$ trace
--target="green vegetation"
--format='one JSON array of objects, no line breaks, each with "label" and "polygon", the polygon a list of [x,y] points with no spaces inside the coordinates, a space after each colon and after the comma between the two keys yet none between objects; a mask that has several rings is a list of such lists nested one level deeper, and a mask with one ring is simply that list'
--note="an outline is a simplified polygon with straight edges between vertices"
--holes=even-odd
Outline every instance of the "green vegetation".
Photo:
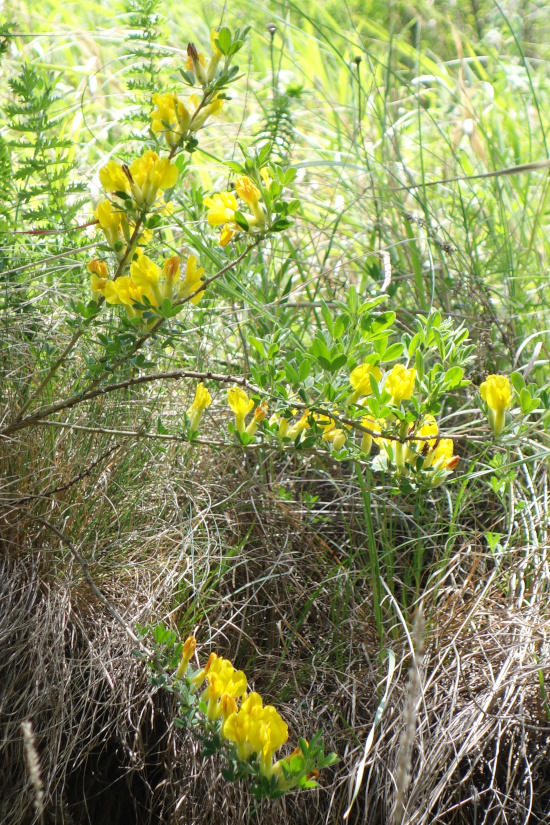
[{"label": "green vegetation", "polygon": [[[118,4],[7,1],[1,30],[0,177],[1,458],[1,508],[0,724],[2,749],[0,821],[10,823],[305,823],[453,823],[545,822],[550,814],[548,594],[549,313],[549,138],[548,15],[543,3],[300,3],[175,4],[174,0],[123,0]],[[214,710],[214,678],[199,705],[191,689],[196,660],[174,675],[187,636],[235,663],[272,709],[274,742],[221,735],[237,727]],[[152,96],[173,93],[187,101],[191,83],[209,116],[200,132]],[[186,50],[189,40],[210,59],[212,28],[220,29],[218,73],[201,82],[201,61]],[[197,705],[207,720],[199,730],[206,758],[190,734]],[[153,174],[142,157],[153,148],[167,163]],[[100,202],[106,209],[103,234],[93,216]],[[300,748],[283,747],[285,730]]]}]

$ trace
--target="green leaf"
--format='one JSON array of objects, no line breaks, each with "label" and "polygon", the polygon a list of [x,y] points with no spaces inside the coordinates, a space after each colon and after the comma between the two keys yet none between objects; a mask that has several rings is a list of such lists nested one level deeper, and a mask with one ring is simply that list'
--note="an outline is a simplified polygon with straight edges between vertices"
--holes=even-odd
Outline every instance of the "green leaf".
[{"label": "green leaf", "polygon": [[250,343],[258,352],[265,360],[268,357],[266,353],[263,341],[253,336],[249,336],[248,339]]},{"label": "green leaf", "polygon": [[297,174],[297,168],[288,168],[284,173],[283,179],[282,181],[283,185],[287,186],[294,181]]},{"label": "green leaf", "polygon": [[340,354],[333,359],[331,363],[330,370],[331,372],[335,372],[345,366],[347,362],[347,356],[344,354]]},{"label": "green leaf", "polygon": [[232,38],[230,30],[226,27],[222,27],[218,33],[214,38],[214,40],[220,50],[225,55],[227,55],[232,44]]},{"label": "green leaf", "polygon": [[533,399],[528,389],[524,387],[519,394],[519,401],[522,412],[524,415],[529,413],[531,410]]},{"label": "green leaf", "polygon": [[229,161],[225,163],[227,167],[238,174],[245,175],[246,171],[243,165],[235,161]]},{"label": "green leaf", "polygon": [[356,289],[354,285],[351,285],[348,292],[347,299],[347,303],[349,310],[351,314],[356,314],[359,307],[359,303]]},{"label": "green leaf", "polygon": [[420,349],[417,348],[415,358],[415,367],[417,371],[418,380],[421,381],[424,379],[425,372],[424,365],[424,360],[423,355]]},{"label": "green leaf", "polygon": [[389,362],[401,357],[404,347],[402,343],[395,343],[386,349],[381,359],[386,362]]},{"label": "green leaf", "polygon": [[245,217],[241,212],[237,210],[234,214],[234,220],[240,228],[241,228],[245,231],[249,231],[249,226],[248,222]]},{"label": "green leaf", "polygon": [[461,382],[464,375],[464,369],[456,366],[449,369],[445,374],[445,382],[448,388],[451,389],[459,386]]},{"label": "green leaf", "polygon": [[306,359],[304,359],[299,366],[298,373],[299,381],[304,382],[309,375],[311,368],[310,362]]},{"label": "green leaf", "polygon": [[291,758],[290,762],[290,766],[291,770],[295,773],[299,773],[304,769],[305,765],[305,761],[304,757],[300,754],[296,754]]},{"label": "green leaf", "polygon": [[291,384],[297,384],[299,381],[299,374],[292,365],[287,361],[284,366],[285,374],[287,381]]},{"label": "green leaf", "polygon": [[512,372],[510,375],[510,380],[515,389],[518,394],[522,392],[521,391],[525,386],[525,382],[521,373],[519,372]]},{"label": "green leaf", "polygon": [[314,339],[309,351],[312,355],[318,359],[321,355],[326,361],[331,362],[331,354],[323,340],[318,337]]},{"label": "green leaf", "polygon": [[279,218],[270,226],[269,231],[276,232],[283,231],[293,225],[292,221],[286,218]]},{"label": "green leaf", "polygon": [[326,326],[332,337],[333,329],[333,323],[331,314],[325,302],[323,300],[321,303],[321,312]]}]

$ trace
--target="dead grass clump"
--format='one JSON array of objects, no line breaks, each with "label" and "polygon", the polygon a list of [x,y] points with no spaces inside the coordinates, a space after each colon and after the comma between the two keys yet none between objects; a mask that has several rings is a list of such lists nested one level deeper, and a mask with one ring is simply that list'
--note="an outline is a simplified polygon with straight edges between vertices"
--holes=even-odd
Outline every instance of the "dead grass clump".
[{"label": "dead grass clump", "polygon": [[[129,624],[163,621],[183,634],[195,630],[205,656],[210,646],[235,661],[288,721],[292,740],[324,728],[327,746],[341,755],[340,766],[324,773],[321,790],[257,808],[244,787],[225,784],[216,761],[201,759],[198,746],[171,726],[171,695],[148,687],[144,665],[130,654],[134,644],[94,595],[54,533],[34,530],[34,544],[14,554],[13,533],[0,569],[0,821],[15,825],[36,822],[35,796],[25,764],[21,722],[32,721],[43,786],[45,822],[103,825],[255,823],[313,825],[340,822],[349,801],[350,778],[363,751],[385,683],[388,662],[379,660],[357,487],[344,468],[333,474],[304,460],[242,459],[203,451],[181,457],[176,453],[150,454],[149,468],[136,473],[135,499],[128,495],[124,507],[136,510],[129,525],[112,518],[113,530],[97,536],[82,516],[78,546],[91,563],[92,577]],[[507,578],[518,582],[517,593],[505,594],[497,565],[466,548],[457,549],[446,565],[446,577],[424,579],[425,653],[418,696],[411,717],[411,783],[402,790],[404,824],[544,823],[550,814],[550,723],[544,713],[538,673],[549,679],[545,579],[525,578],[546,548],[516,548],[507,559]],[[396,807],[399,756],[413,648],[406,623],[395,608],[382,645],[395,653],[396,666],[385,707],[366,759],[363,783],[348,822],[387,825]],[[122,449],[112,456],[110,477],[83,480],[93,494],[93,508],[116,507],[117,466],[130,460]],[[378,538],[383,528],[384,501],[375,497],[373,514]],[[406,540],[410,516],[402,510],[398,538]],[[86,494],[75,498],[84,509]]]}]

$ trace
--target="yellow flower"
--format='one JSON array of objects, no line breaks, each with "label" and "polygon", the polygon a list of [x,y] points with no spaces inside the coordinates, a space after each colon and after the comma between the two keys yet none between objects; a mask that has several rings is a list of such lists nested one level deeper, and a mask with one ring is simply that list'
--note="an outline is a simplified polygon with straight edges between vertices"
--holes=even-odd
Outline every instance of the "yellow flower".
[{"label": "yellow flower", "polygon": [[165,259],[163,266],[164,286],[163,295],[171,300],[173,299],[174,287],[175,283],[180,279],[180,259],[178,255]]},{"label": "yellow flower", "polygon": [[402,401],[409,400],[412,396],[416,379],[416,369],[407,369],[403,364],[396,364],[386,377],[385,384],[385,389],[391,394],[391,404],[399,405]]},{"label": "yellow flower", "polygon": [[208,217],[208,221],[210,225],[215,227],[233,221],[235,212],[238,208],[238,204],[234,195],[229,192],[215,193],[212,197],[205,198],[203,202],[209,211]]},{"label": "yellow flower", "polygon": [[263,701],[261,695],[256,692],[252,691],[245,700],[241,703],[241,712],[248,714],[253,718],[257,718],[261,714],[263,707]]},{"label": "yellow flower", "polygon": [[196,641],[195,637],[191,636],[186,639],[186,640],[183,646],[182,657],[174,678],[180,679],[184,677],[191,659],[196,649]]},{"label": "yellow flower", "polygon": [[108,281],[105,287],[105,298],[108,304],[121,304],[131,309],[136,301],[141,302],[145,294],[153,305],[157,305],[153,294],[151,290],[147,288],[137,286],[129,276],[123,276],[114,281]]},{"label": "yellow flower", "polygon": [[222,247],[225,247],[235,235],[237,230],[230,228],[230,225],[225,225],[222,229],[219,242]]},{"label": "yellow flower", "polygon": [[237,180],[235,186],[238,195],[247,205],[252,210],[254,217],[254,222],[247,218],[250,225],[257,225],[263,228],[266,222],[266,216],[263,207],[259,204],[260,196],[260,192],[249,177],[243,176]]},{"label": "yellow flower", "polygon": [[234,221],[234,216],[235,212],[238,208],[238,204],[234,195],[230,192],[225,191],[220,193],[215,193],[212,197],[208,197],[202,200],[204,204],[208,209],[208,221],[211,226],[223,226],[220,238],[220,245],[226,246],[239,229],[239,227]]},{"label": "yellow flower", "polygon": [[147,150],[142,156],[133,161],[129,168],[132,177],[135,183],[141,188],[143,187],[148,180],[153,169],[159,161],[159,157],[157,153],[152,150]]},{"label": "yellow flower", "polygon": [[454,470],[458,464],[459,460],[459,457],[453,455],[454,447],[453,440],[448,438],[444,439],[441,439],[434,450],[434,455],[432,463],[432,468],[435,470],[443,469]]},{"label": "yellow flower", "polygon": [[94,216],[99,223],[109,245],[114,249],[119,241],[121,241],[121,230],[123,227],[123,222],[127,225],[125,213],[123,211],[114,209],[112,204],[107,200],[103,200],[98,205],[94,212]]},{"label": "yellow flower", "polygon": [[[200,288],[203,282],[202,277],[205,273],[204,269],[198,266],[198,261],[195,255],[190,255],[186,264],[186,274],[179,287],[178,294],[181,300],[186,298]],[[194,297],[190,299],[191,303],[195,305],[199,303],[205,292],[200,290]]]},{"label": "yellow flower", "polygon": [[273,771],[272,756],[288,739],[288,727],[280,715],[273,706],[267,705],[258,717],[252,720],[247,737],[252,746],[254,752],[259,755],[260,771],[265,777],[270,777]]},{"label": "yellow flower", "polygon": [[254,401],[248,397],[247,393],[240,387],[234,387],[227,390],[229,405],[234,413],[236,418],[235,425],[237,432],[242,433],[245,431],[245,419],[254,406]]},{"label": "yellow flower", "polygon": [[123,212],[119,209],[114,209],[110,201],[106,200],[102,200],[98,205],[94,213],[95,218],[98,220],[102,229],[107,229],[118,230],[121,223],[121,219]]},{"label": "yellow flower", "polygon": [[[224,693],[220,699],[220,703],[221,715],[225,722],[230,715],[238,712],[238,707],[235,698],[227,693]],[[224,736],[224,725],[222,725],[221,731],[222,739]]]},{"label": "yellow flower", "polygon": [[238,758],[244,761],[252,754],[252,748],[248,740],[248,736],[252,722],[250,715],[241,709],[239,712],[230,714],[223,724],[223,735],[228,741],[233,742],[237,745],[237,752]]},{"label": "yellow flower", "polygon": [[137,288],[142,290],[142,295],[146,295],[153,305],[158,306],[162,303],[163,297],[158,284],[160,273],[159,267],[146,255],[141,255],[130,264],[130,275],[133,282]]},{"label": "yellow flower", "polygon": [[163,190],[171,188],[176,184],[178,177],[178,170],[175,164],[171,163],[168,158],[163,158],[154,164],[149,175],[149,180],[154,188]]},{"label": "yellow flower", "polygon": [[194,673],[190,680],[190,692],[193,693],[199,688],[200,688],[206,677],[205,669],[201,669]]},{"label": "yellow flower", "polygon": [[197,386],[193,403],[187,411],[187,414],[190,419],[190,429],[194,431],[198,430],[203,411],[212,404],[212,398],[208,390],[204,386],[204,385],[201,381]]},{"label": "yellow flower", "polygon": [[488,416],[490,425],[496,437],[501,434],[505,425],[505,412],[510,406],[512,402],[511,384],[508,377],[503,375],[496,375],[492,374],[487,377],[486,381],[481,384],[480,389],[480,394],[482,398],[487,404],[489,411]]},{"label": "yellow flower", "polygon": [[257,406],[254,412],[253,420],[249,424],[246,428],[246,433],[252,436],[256,433],[259,423],[266,418],[268,410],[267,404],[264,400],[261,405]]},{"label": "yellow flower", "polygon": [[98,293],[104,294],[109,275],[107,264],[103,261],[95,259],[88,262],[87,269],[91,276],[91,288],[95,301],[99,297]]},{"label": "yellow flower", "polygon": [[333,427],[326,428],[321,440],[331,442],[335,450],[340,450],[345,443],[346,439],[346,435],[344,430],[331,426]]},{"label": "yellow flower", "polygon": [[[138,206],[148,208],[155,204],[162,190],[173,187],[177,181],[178,175],[177,167],[170,162],[168,158],[159,159],[157,153],[148,149],[142,156],[134,161],[129,168],[131,178],[130,187],[134,198]],[[167,208],[161,198],[158,205],[163,204],[163,209]]]},{"label": "yellow flower", "polygon": [[107,164],[100,169],[99,174],[100,181],[105,190],[112,192],[118,191],[125,192],[129,192],[130,188],[130,182],[121,164],[111,159]]},{"label": "yellow flower", "polygon": [[310,426],[309,421],[310,411],[306,409],[300,419],[292,425],[292,427],[288,428],[286,435],[294,442],[297,440],[299,434]]},{"label": "yellow flower", "polygon": [[204,125],[207,119],[211,116],[217,115],[224,105],[224,98],[220,98],[218,93],[212,102],[200,108],[200,100],[196,94],[190,96],[187,101],[191,108],[191,116],[188,128],[191,133],[195,132]]},{"label": "yellow flower", "polygon": [[260,192],[248,176],[243,176],[238,178],[235,184],[235,188],[238,195],[251,209],[257,204],[260,199]]},{"label": "yellow flower", "polygon": [[435,447],[429,450],[424,460],[423,470],[432,470],[427,475],[429,485],[434,488],[440,485],[444,480],[446,474],[437,472],[443,470],[450,472],[454,470],[458,464],[459,460],[459,456],[453,455],[454,447],[452,439],[446,439],[437,440]]},{"label": "yellow flower", "polygon": [[151,113],[152,123],[152,129],[155,134],[163,134],[166,142],[167,146],[172,147],[176,144],[184,132],[180,117],[180,111],[183,107],[175,93],[167,93],[161,94],[155,93],[152,98],[152,102],[157,108]]},{"label": "yellow flower", "polygon": [[[426,458],[437,444],[438,426],[436,419],[433,415],[429,414],[425,416],[423,423],[416,432],[416,435],[421,437],[419,439],[415,439],[407,443],[404,450],[404,459],[410,463],[415,464],[419,454]],[[414,432],[414,425],[411,425],[409,432],[412,436]],[[428,438],[428,436],[433,436],[433,438]],[[423,466],[425,467],[425,461]]]},{"label": "yellow flower", "polygon": [[217,57],[219,60],[223,55],[222,51],[219,48],[215,41],[218,39],[218,35],[219,33],[217,29],[212,29],[210,33],[210,41],[213,57]]},{"label": "yellow flower", "polygon": [[218,32],[216,29],[212,29],[210,33],[210,42],[212,51],[212,55],[208,64],[206,75],[207,83],[211,83],[214,79],[216,75],[219,63],[223,55],[215,41],[218,39]]},{"label": "yellow flower", "polygon": [[215,673],[208,673],[208,679],[209,685],[201,695],[201,701],[208,701],[207,717],[212,720],[217,719],[221,713],[221,709],[218,701],[224,691],[224,682],[222,678]]},{"label": "yellow flower", "polygon": [[350,375],[350,383],[354,390],[348,401],[349,404],[356,403],[361,396],[365,396],[371,394],[372,390],[370,376],[372,375],[377,382],[381,380],[382,375],[379,368],[368,363],[365,363],[355,368]]}]

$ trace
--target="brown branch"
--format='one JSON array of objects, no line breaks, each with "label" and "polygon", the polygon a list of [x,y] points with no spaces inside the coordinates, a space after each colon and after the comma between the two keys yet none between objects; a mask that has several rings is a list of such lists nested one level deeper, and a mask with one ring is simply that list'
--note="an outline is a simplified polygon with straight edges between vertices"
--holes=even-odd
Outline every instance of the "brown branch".
[{"label": "brown branch", "polygon": [[42,419],[62,410],[71,408],[76,405],[93,399],[114,391],[124,389],[141,384],[161,380],[179,380],[185,378],[193,378],[201,380],[211,380],[223,383],[232,383],[255,390],[243,376],[230,376],[208,372],[202,372],[179,370],[175,371],[138,376],[124,381],[91,390],[75,394],[66,399],[42,408],[21,421],[16,421],[0,431],[0,436],[8,436],[12,433],[36,423],[38,419]]}]

